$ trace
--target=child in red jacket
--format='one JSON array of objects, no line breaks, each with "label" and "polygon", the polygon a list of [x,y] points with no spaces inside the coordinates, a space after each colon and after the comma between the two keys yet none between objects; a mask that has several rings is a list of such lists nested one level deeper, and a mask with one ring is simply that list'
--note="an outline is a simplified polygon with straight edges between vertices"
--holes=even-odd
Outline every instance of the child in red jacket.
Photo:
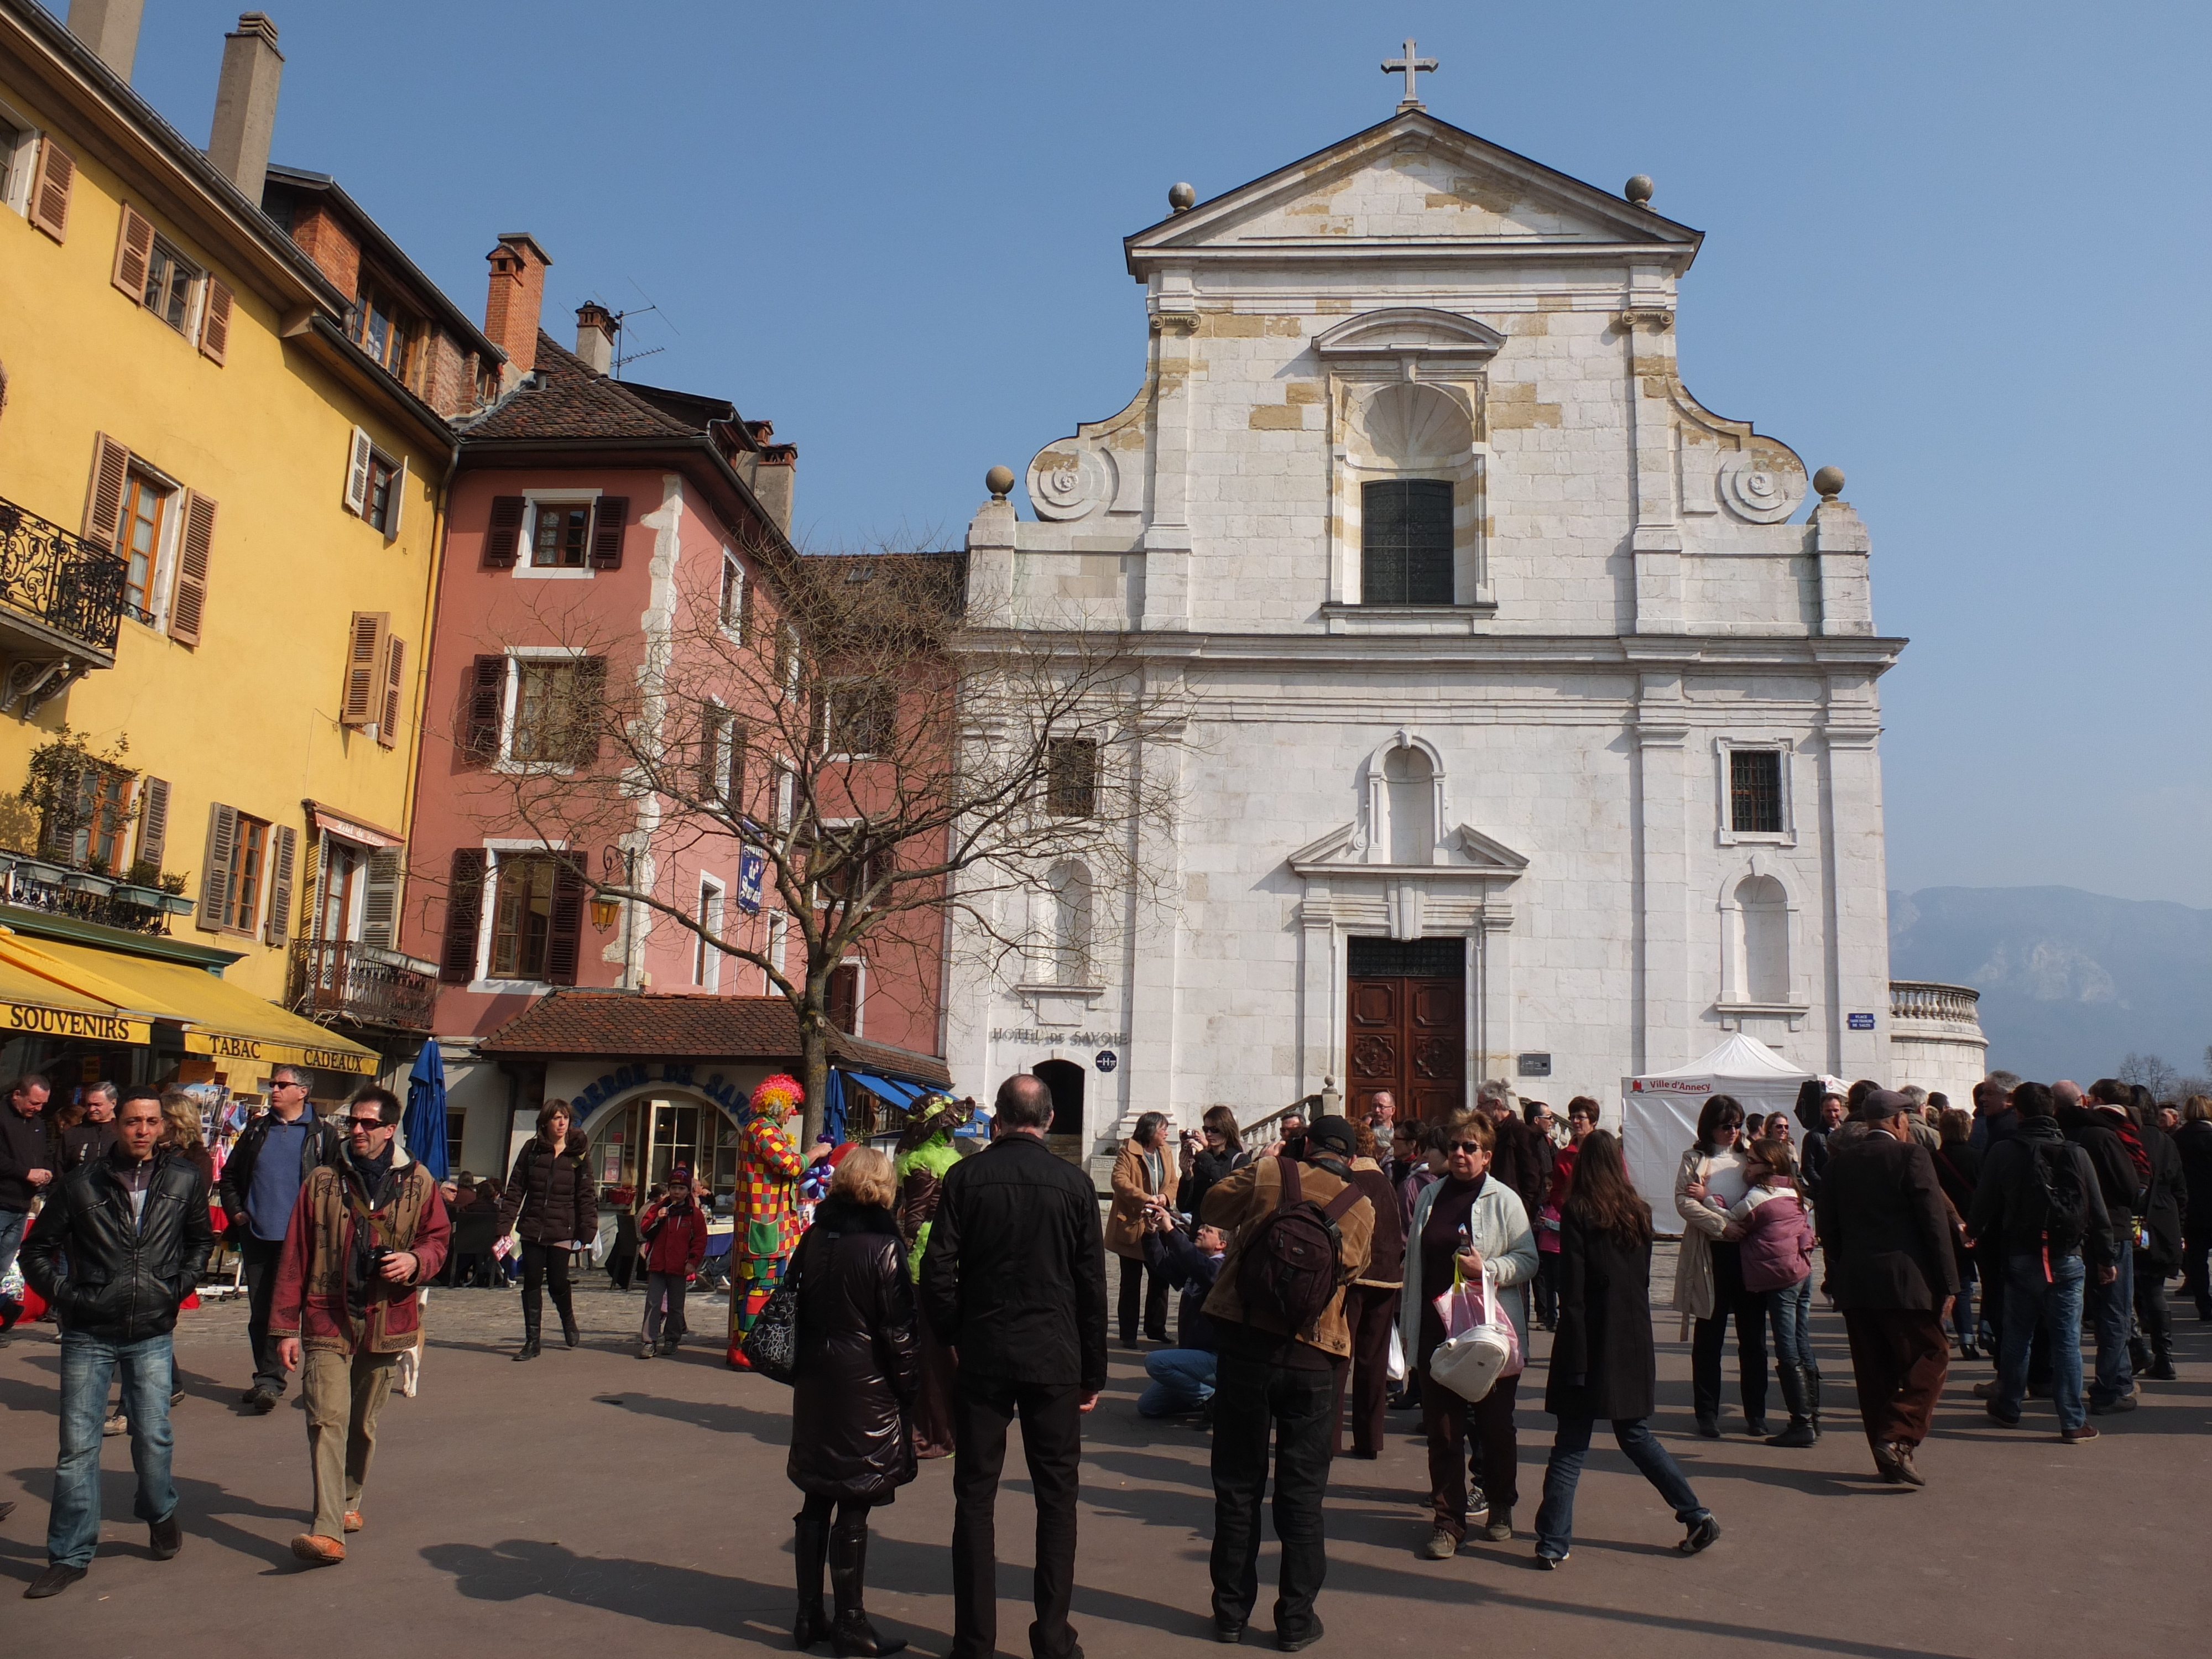
[{"label": "child in red jacket", "polygon": [[672,1352],[687,1330],[684,1305],[690,1276],[704,1262],[708,1243],[708,1227],[703,1212],[693,1195],[689,1168],[679,1164],[671,1171],[666,1195],[649,1205],[640,1219],[640,1235],[647,1273],[646,1304],[637,1355],[641,1360]]},{"label": "child in red jacket", "polygon": [[1766,1444],[1786,1447],[1810,1447],[1818,1437],[1820,1376],[1809,1345],[1810,1262],[1814,1246],[1814,1230],[1808,1204],[1797,1190],[1796,1162],[1786,1140],[1760,1139],[1747,1145],[1743,1175],[1749,1185],[1744,1199],[1727,1212],[1729,1223],[1723,1237],[1739,1241],[1745,1289],[1765,1295],[1773,1337],[1778,1378],[1791,1420],[1784,1432],[1767,1437]]}]

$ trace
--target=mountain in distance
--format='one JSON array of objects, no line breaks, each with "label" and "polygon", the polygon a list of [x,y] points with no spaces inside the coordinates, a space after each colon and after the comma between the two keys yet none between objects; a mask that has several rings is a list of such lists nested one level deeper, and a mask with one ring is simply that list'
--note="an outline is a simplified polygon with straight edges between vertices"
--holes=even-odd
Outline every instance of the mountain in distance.
[{"label": "mountain in distance", "polygon": [[2070,1077],[2083,1083],[2115,1073],[2127,1054],[2156,1054],[2185,1074],[2203,1073],[2212,1036],[2212,911],[2163,902],[2126,901],[2065,887],[1942,888],[1888,895],[1892,978],[1960,983],[1980,990],[1979,1018],[1990,1042],[1989,1065],[2041,1080]]}]

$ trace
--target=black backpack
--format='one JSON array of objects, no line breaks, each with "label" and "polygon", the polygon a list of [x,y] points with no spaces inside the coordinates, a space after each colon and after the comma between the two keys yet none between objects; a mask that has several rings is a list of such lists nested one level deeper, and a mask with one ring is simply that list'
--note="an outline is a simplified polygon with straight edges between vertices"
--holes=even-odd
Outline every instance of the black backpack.
[{"label": "black backpack", "polygon": [[2041,1143],[2029,1146],[2030,1176],[2045,1205],[2042,1229],[2045,1243],[2069,1251],[2079,1247],[2085,1237],[2087,1210],[2087,1194],[2081,1174],[2081,1159],[2072,1142]]},{"label": "black backpack", "polygon": [[1276,1209],[1253,1225],[1243,1244],[1237,1285],[1246,1312],[1268,1314],[1292,1334],[1307,1329],[1323,1314],[1346,1279],[1339,1221],[1364,1194],[1349,1182],[1325,1208],[1302,1197],[1298,1162],[1286,1157],[1277,1159],[1281,1176],[1281,1198]]}]

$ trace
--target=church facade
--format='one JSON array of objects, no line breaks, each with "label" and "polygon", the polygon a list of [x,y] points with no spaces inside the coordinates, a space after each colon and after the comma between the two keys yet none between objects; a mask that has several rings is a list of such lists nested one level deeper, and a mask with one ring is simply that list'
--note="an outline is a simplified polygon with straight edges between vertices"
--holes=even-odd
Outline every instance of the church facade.
[{"label": "church facade", "polygon": [[1409,100],[1389,121],[1204,204],[1178,185],[1170,216],[1125,242],[1150,323],[1142,389],[1124,410],[1043,447],[1026,470],[1032,522],[1001,496],[980,508],[968,532],[969,616],[983,631],[1123,630],[1133,672],[1173,694],[1179,717],[1156,725],[1140,764],[1174,790],[1173,826],[1146,829],[1137,856],[1162,897],[1146,903],[1078,870],[1037,895],[1039,949],[995,975],[955,974],[946,1057],[963,1085],[1036,1071],[1094,1146],[1149,1109],[1188,1126],[1218,1102],[1248,1121],[1334,1085],[1351,1109],[1382,1087],[1423,1116],[1455,1110],[1493,1076],[1559,1104],[1577,1092],[1615,1103],[1623,1075],[1684,1065],[1740,1030],[1808,1069],[1892,1079],[1878,681],[1905,643],[1875,629],[1866,532],[1832,471],[1817,480],[1787,445],[1699,404],[1677,372],[1675,299],[1702,235],[1650,210],[1648,180],[1614,196],[1451,127]]}]

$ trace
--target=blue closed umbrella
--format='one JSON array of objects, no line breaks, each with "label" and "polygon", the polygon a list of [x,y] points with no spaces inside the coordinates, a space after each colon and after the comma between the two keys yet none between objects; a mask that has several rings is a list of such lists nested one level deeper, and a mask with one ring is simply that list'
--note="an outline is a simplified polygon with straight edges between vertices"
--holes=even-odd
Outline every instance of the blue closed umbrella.
[{"label": "blue closed umbrella", "polygon": [[446,1084],[439,1044],[434,1039],[425,1042],[410,1073],[407,1101],[403,1123],[405,1141],[410,1154],[441,1182],[448,1176]]}]

